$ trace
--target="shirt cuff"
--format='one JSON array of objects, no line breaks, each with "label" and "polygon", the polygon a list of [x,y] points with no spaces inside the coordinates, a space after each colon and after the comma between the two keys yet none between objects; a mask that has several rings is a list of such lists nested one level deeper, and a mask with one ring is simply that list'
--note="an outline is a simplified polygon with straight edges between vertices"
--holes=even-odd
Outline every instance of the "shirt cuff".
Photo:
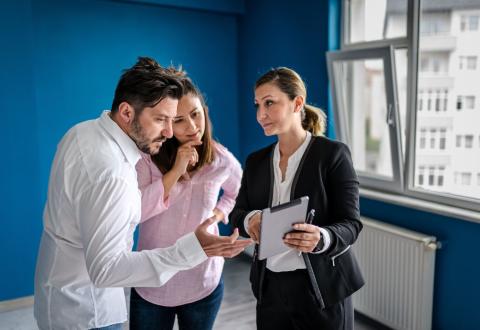
[{"label": "shirt cuff", "polygon": [[250,235],[250,233],[248,231],[248,224],[250,219],[256,214],[262,211],[258,210],[254,210],[250,212],[246,215],[246,216],[244,220],[244,228],[246,232]]},{"label": "shirt cuff", "polygon": [[321,249],[319,250],[315,250],[309,253],[316,254],[320,254],[324,252],[330,247],[331,243],[331,239],[329,231],[323,228],[319,227],[323,243],[323,245]]},{"label": "shirt cuff", "polygon": [[187,263],[193,267],[203,262],[208,259],[208,258],[196,236],[194,232],[185,235],[178,239],[176,244],[177,244],[179,250],[183,255]]}]

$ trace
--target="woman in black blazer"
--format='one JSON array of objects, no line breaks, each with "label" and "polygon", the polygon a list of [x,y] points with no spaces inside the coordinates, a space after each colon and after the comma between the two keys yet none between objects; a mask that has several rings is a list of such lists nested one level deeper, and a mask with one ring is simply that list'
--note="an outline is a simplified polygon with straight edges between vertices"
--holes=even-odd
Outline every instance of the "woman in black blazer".
[{"label": "woman in black blazer", "polygon": [[271,70],[258,79],[255,86],[255,104],[257,108],[257,120],[267,136],[276,135],[279,142],[248,155],[241,185],[234,209],[230,215],[231,224],[238,228],[243,236],[252,238],[258,243],[262,209],[280,204],[304,196],[309,196],[309,209],[315,209],[316,213],[312,224],[294,224],[294,232],[287,234],[283,242],[292,248],[287,252],[259,261],[257,257],[258,244],[255,249],[250,277],[253,292],[257,300],[257,329],[353,329],[353,308],[350,295],[365,284],[351,248],[363,227],[360,221],[358,182],[347,145],[322,137],[325,127],[325,116],[321,110],[306,104],[306,88],[300,76],[291,69],[281,67]]}]

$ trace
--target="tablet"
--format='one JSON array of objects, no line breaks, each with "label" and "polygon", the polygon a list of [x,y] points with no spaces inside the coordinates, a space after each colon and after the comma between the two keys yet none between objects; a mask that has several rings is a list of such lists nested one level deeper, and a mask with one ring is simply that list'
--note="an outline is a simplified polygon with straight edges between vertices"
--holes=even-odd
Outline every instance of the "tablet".
[{"label": "tablet", "polygon": [[293,230],[292,225],[298,223],[305,222],[308,206],[309,196],[305,196],[271,208],[264,209],[262,212],[262,219],[260,227],[260,233],[259,252],[258,259],[261,260],[289,250],[291,249],[283,243],[283,238],[285,234]]}]

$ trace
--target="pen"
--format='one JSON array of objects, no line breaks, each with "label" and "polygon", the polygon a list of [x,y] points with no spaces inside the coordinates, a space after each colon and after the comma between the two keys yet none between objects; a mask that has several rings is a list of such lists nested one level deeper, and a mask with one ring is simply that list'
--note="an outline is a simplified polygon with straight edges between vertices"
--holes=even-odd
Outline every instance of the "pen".
[{"label": "pen", "polygon": [[[305,222],[307,224],[312,224],[315,214],[315,209],[311,209],[307,215]],[[298,256],[301,256],[302,252],[300,251],[298,254]]]}]

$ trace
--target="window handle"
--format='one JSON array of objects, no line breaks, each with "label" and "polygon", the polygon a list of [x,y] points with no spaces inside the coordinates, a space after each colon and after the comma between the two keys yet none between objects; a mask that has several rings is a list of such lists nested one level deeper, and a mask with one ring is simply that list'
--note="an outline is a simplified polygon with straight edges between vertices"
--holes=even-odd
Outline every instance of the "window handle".
[{"label": "window handle", "polygon": [[387,125],[392,126],[394,126],[393,111],[393,105],[390,103],[388,106],[386,120]]}]

